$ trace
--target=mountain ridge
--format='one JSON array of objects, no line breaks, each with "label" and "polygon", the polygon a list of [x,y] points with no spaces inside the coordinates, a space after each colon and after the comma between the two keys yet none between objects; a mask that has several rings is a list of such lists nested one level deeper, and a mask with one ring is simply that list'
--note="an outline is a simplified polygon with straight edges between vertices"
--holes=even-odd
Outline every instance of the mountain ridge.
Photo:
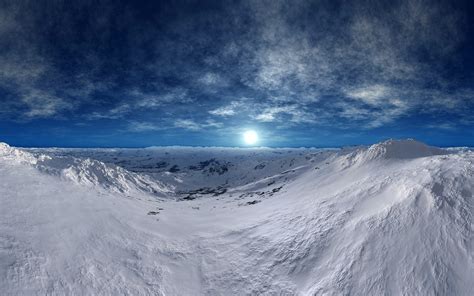
[{"label": "mountain ridge", "polygon": [[[2,295],[60,294],[211,295],[227,294],[240,295],[470,295],[474,287],[474,237],[474,152],[462,150],[428,156],[424,146],[406,158],[394,158],[391,142],[363,149],[274,153],[223,153],[212,156],[219,161],[224,159],[233,164],[226,173],[208,175],[207,162],[195,169],[168,172],[173,165],[185,168],[210,159],[207,152],[169,155],[167,167],[157,177],[181,178],[183,183],[195,180],[200,187],[208,180],[228,176],[246,177],[242,181],[230,183],[228,188],[202,188],[188,199],[154,198],[142,191],[132,193],[136,198],[119,198],[114,190],[75,182],[57,175],[65,166],[64,157],[78,161],[73,167],[93,173],[95,162],[85,156],[117,161],[128,160],[128,165],[153,163],[171,151],[165,150],[155,151],[156,155],[141,150],[100,153],[92,151],[76,151],[67,157],[60,151],[51,152],[36,150],[25,157],[44,158],[48,161],[38,162],[54,171],[48,175],[26,161],[11,161],[22,151],[0,153],[0,262],[0,289]],[[356,155],[367,161],[354,162]]]}]

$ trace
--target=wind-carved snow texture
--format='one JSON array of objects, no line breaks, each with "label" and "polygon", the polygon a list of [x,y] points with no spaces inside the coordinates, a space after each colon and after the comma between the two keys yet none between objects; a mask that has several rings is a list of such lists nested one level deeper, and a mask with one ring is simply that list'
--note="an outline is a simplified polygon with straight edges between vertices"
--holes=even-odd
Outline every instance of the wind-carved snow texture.
[{"label": "wind-carved snow texture", "polygon": [[[368,147],[333,150],[304,149],[162,148],[138,149],[18,149],[0,144],[0,295],[278,295],[472,295],[474,288],[474,240],[473,229],[474,153],[468,149],[438,149],[412,140],[398,141],[391,140]],[[149,190],[150,186],[160,193]]]}]

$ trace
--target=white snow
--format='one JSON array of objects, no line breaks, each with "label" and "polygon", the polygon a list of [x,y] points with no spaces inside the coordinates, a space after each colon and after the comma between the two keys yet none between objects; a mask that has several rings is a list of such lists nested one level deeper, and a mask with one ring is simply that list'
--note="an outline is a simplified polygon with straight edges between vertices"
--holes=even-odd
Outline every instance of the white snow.
[{"label": "white snow", "polygon": [[108,164],[89,158],[82,159],[69,156],[51,156],[46,154],[40,153],[33,154],[22,150],[13,148],[4,143],[0,143],[0,157],[14,161],[31,165],[35,167],[40,171],[59,176],[63,179],[70,180],[76,183],[91,187],[101,187],[113,192],[132,194],[139,192],[146,192],[160,197],[173,196],[174,187],[165,184],[146,175],[137,174],[126,170],[121,167],[112,164]]},{"label": "white snow", "polygon": [[341,295],[471,295],[474,290],[474,238],[473,231],[474,153],[468,149],[439,149],[411,140],[397,141],[391,140],[365,148],[334,150],[300,149],[168,148],[138,149],[16,149],[0,143],[0,295]]}]

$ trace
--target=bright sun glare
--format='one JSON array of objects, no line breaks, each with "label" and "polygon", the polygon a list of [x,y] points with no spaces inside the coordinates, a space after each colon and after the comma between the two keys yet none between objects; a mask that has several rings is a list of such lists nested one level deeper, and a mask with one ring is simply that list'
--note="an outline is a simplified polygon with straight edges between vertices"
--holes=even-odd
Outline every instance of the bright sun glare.
[{"label": "bright sun glare", "polygon": [[249,130],[243,133],[243,137],[245,144],[249,145],[253,145],[254,144],[258,141],[258,135],[255,131],[251,130]]}]

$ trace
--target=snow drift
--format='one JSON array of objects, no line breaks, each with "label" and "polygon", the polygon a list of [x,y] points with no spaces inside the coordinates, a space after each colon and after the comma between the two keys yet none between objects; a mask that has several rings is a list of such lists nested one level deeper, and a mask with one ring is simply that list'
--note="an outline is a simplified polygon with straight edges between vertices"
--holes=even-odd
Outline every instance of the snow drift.
[{"label": "snow drift", "polygon": [[[474,270],[473,230],[474,154],[469,150],[447,150],[430,147],[415,141],[396,141],[392,140],[364,148],[328,151],[308,150],[276,150],[254,151],[234,149],[179,149],[159,148],[146,150],[35,150],[31,155],[5,146],[0,156],[0,293],[6,295],[54,294],[215,295],[472,295]],[[12,160],[39,154],[51,157],[48,167],[55,167],[53,159],[64,157],[95,157],[102,162],[122,162],[156,181],[171,180],[178,191],[191,188],[175,180],[190,181],[197,187],[227,186],[218,193],[204,190],[198,198],[181,201],[148,199],[145,191],[136,191],[137,199],[119,198],[106,189],[98,193],[97,188],[39,171],[37,166]],[[228,169],[218,171],[208,169],[223,164]],[[85,164],[80,171],[92,168]],[[234,175],[242,178],[234,182]],[[180,170],[169,170],[176,165]]]}]

